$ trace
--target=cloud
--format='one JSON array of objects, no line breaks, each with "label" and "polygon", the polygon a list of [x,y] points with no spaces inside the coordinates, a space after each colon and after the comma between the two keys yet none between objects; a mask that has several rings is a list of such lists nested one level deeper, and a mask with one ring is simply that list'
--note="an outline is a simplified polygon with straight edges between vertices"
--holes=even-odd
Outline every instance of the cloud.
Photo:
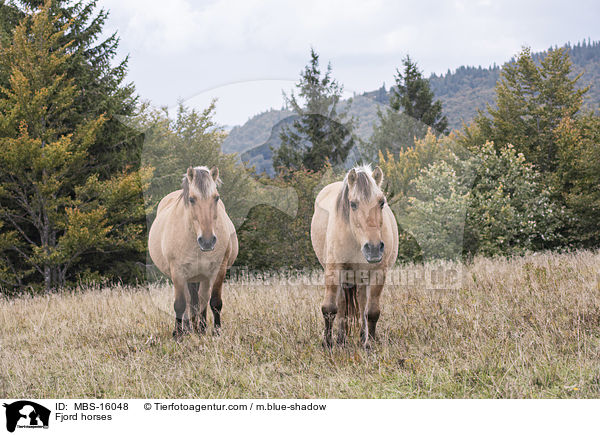
[{"label": "cloud", "polygon": [[347,52],[364,49],[375,50],[385,49],[386,26],[380,26],[380,17],[385,17],[386,9],[384,2],[376,0],[356,1],[334,1],[311,0],[292,2],[249,0],[227,0],[207,2],[194,2],[187,0],[174,0],[169,2],[167,8],[163,0],[130,0],[123,2],[116,0],[103,0],[103,4],[121,24],[120,33],[134,45],[157,52],[185,52],[190,49],[205,51],[217,49],[239,51],[251,49],[306,51],[307,43],[316,42]]},{"label": "cloud", "polygon": [[600,29],[597,25],[600,4],[592,0],[572,1],[567,7],[559,1],[509,1],[473,0],[402,2],[390,0],[309,0],[297,1],[255,0],[223,0],[203,1],[181,0],[100,0],[100,6],[111,10],[106,32],[117,30],[121,38],[120,55],[130,54],[130,76],[143,96],[161,104],[171,105],[179,98],[229,83],[253,80],[295,80],[308,59],[309,47],[314,46],[324,62],[331,60],[336,78],[350,90],[362,91],[376,88],[384,81],[389,84],[404,55],[409,54],[427,74],[444,72],[462,65],[479,65],[502,64],[526,45],[538,50],[585,38],[600,39]]}]

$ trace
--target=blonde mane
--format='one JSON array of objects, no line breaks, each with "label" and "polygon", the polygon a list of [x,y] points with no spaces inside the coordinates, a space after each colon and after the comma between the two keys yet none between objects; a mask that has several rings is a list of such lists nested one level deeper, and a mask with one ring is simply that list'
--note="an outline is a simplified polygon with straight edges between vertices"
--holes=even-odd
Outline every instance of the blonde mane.
[{"label": "blonde mane", "polygon": [[[370,200],[374,194],[379,193],[380,189],[372,176],[371,164],[360,165],[353,168],[357,176],[354,188],[357,193],[360,200]],[[337,210],[344,220],[348,221],[350,207],[348,195],[349,195],[348,174],[353,170],[351,169],[346,175],[343,181],[343,185],[337,199]]]},{"label": "blonde mane", "polygon": [[[216,183],[213,179],[210,173],[210,169],[205,166],[198,166],[193,168],[194,172],[193,181],[194,185],[199,192],[202,198],[206,198],[217,193],[217,188],[221,183],[221,179],[217,178]],[[190,189],[189,180],[187,174],[184,174],[182,181],[182,197],[187,205],[189,201],[189,187]]]}]

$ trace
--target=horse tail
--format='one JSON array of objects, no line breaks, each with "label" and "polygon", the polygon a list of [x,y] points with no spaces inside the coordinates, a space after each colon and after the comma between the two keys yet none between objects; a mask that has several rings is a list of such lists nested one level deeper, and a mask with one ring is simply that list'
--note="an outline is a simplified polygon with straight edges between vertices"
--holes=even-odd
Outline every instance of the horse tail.
[{"label": "horse tail", "polygon": [[343,285],[344,289],[347,311],[347,315],[350,321],[353,323],[357,322],[359,319],[359,309],[357,297],[357,288],[355,284],[351,285],[347,284]]}]

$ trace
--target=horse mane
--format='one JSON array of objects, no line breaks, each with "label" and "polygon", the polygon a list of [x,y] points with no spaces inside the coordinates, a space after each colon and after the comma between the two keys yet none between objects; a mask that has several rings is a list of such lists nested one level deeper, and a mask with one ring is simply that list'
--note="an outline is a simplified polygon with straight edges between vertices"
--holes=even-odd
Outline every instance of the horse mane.
[{"label": "horse mane", "polygon": [[[372,171],[370,165],[366,163],[366,165],[354,167],[357,177],[355,184],[355,189],[360,200],[369,200],[372,196],[377,186],[372,176]],[[349,171],[344,178],[342,189],[338,195],[336,206],[338,214],[347,222],[349,219],[350,203],[348,195],[349,195],[348,175]]]},{"label": "horse mane", "polygon": [[[206,198],[217,192],[217,186],[221,184],[221,179],[218,177],[216,183],[210,174],[210,170],[205,166],[198,166],[194,168],[193,184],[199,192],[202,198]],[[182,192],[181,197],[186,205],[189,204],[189,196],[190,184],[186,173],[183,175],[182,182]]]}]

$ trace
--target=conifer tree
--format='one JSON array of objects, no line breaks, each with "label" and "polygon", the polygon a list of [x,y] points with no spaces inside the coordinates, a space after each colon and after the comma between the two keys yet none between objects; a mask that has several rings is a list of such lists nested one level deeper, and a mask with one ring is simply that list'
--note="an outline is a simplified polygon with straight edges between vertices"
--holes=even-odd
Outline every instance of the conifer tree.
[{"label": "conifer tree", "polygon": [[378,121],[369,140],[361,145],[363,156],[368,160],[376,159],[380,151],[384,155],[389,152],[395,155],[406,149],[414,146],[415,139],[423,139],[431,127],[436,133],[447,133],[448,120],[442,113],[442,104],[440,100],[433,101],[434,95],[430,88],[429,81],[423,77],[417,66],[407,55],[403,62],[403,71],[398,70],[395,79],[396,85],[391,88],[390,104],[384,110],[378,109]]},{"label": "conifer tree", "polygon": [[563,119],[571,118],[578,113],[582,105],[584,95],[590,87],[577,88],[577,83],[582,74],[571,77],[572,64],[569,58],[568,51],[564,48],[549,51],[539,64],[534,59],[529,48],[524,48],[514,61],[504,66],[501,75],[501,79],[496,86],[496,107],[488,105],[489,116],[480,111],[475,123],[478,128],[475,140],[492,140],[498,147],[511,144],[542,172],[553,171],[557,165],[557,149],[555,130]]},{"label": "conifer tree", "polygon": [[347,111],[338,112],[338,105],[344,88],[331,76],[332,69],[329,63],[326,73],[322,75],[319,65],[319,55],[311,48],[311,61],[305,68],[297,85],[299,97],[305,101],[303,107],[292,91],[290,98],[286,97],[286,102],[297,116],[291,125],[283,128],[280,134],[281,144],[279,148],[273,151],[273,166],[277,172],[280,168],[297,169],[303,167],[310,170],[317,171],[324,167],[328,161],[335,166],[343,163],[354,144],[353,132],[354,126],[354,119],[347,119]]},{"label": "conifer tree", "polygon": [[392,94],[390,98],[390,107],[396,112],[402,110],[404,114],[431,127],[436,131],[443,133],[447,133],[448,122],[446,117],[442,113],[442,104],[440,100],[433,101],[434,95],[430,88],[429,81],[424,78],[416,63],[407,55],[403,61],[403,72],[397,69],[397,74],[395,78],[396,85],[392,90]]},{"label": "conifer tree", "polygon": [[122,172],[107,179],[94,171],[94,160],[91,154],[96,139],[106,121],[106,116],[77,116],[77,99],[81,92],[74,80],[67,76],[76,48],[64,36],[72,31],[72,22],[61,24],[51,11],[51,2],[47,1],[41,8],[27,12],[21,22],[13,31],[11,40],[0,43],[0,70],[9,72],[8,83],[0,89],[0,218],[3,233],[0,239],[0,276],[4,287],[30,285],[41,282],[46,291],[66,284],[74,267],[86,254],[118,252],[127,246],[143,250],[143,228],[139,223],[144,214],[143,205],[135,200],[140,191],[140,180],[148,178],[148,170]]}]

